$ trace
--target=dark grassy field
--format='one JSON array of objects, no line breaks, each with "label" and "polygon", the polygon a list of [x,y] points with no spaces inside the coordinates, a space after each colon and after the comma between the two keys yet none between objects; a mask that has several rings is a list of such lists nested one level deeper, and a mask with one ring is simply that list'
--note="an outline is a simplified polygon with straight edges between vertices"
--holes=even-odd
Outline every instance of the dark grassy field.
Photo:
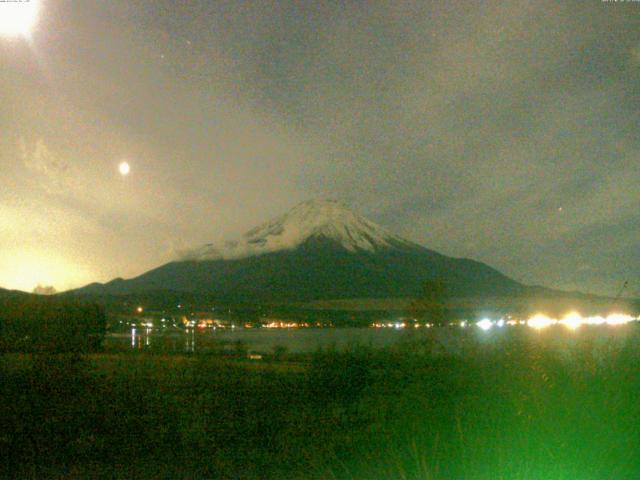
[{"label": "dark grassy field", "polygon": [[75,355],[41,355],[5,354],[0,367],[0,475],[4,478],[50,478],[391,479],[579,479],[640,479],[640,338],[637,325],[620,326],[621,338],[597,344],[595,328],[569,350],[549,346],[551,336],[576,334],[557,329],[539,333],[515,329],[504,338],[503,347],[490,351],[471,340],[463,356],[431,356],[427,339],[420,337],[386,350],[354,349],[344,352],[327,351],[294,358],[255,362],[212,355],[173,355],[146,353]]}]

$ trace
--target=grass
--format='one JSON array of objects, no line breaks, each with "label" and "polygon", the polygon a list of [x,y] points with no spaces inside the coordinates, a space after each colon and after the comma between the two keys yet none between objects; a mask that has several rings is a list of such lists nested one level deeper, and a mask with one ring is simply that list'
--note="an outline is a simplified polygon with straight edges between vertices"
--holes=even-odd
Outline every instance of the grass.
[{"label": "grass", "polygon": [[559,330],[537,334],[516,330],[491,349],[469,339],[462,355],[432,355],[422,336],[384,351],[355,347],[347,351],[321,351],[291,362],[251,362],[212,355],[100,354],[85,356],[55,356],[3,355],[0,370],[0,476],[12,478],[71,478],[372,479],[451,479],[490,480],[631,479],[640,478],[640,340],[636,326],[626,326],[617,337],[601,342],[596,329],[573,342],[555,341],[554,335],[573,335]]}]

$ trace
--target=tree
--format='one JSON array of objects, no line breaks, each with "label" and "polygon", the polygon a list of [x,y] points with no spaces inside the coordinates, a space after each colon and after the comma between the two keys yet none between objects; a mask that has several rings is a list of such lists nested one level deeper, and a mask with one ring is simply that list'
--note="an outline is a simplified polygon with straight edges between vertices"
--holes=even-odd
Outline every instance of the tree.
[{"label": "tree", "polygon": [[450,297],[445,282],[439,279],[424,281],[421,292],[409,305],[407,310],[407,314],[410,318],[431,323],[438,325],[443,325],[448,321],[450,316],[448,308],[448,304]]}]

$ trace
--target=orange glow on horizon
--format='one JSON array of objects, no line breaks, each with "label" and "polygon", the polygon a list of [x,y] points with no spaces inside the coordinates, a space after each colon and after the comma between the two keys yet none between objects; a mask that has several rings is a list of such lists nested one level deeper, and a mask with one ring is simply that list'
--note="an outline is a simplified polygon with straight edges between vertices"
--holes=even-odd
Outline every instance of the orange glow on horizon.
[{"label": "orange glow on horizon", "polygon": [[6,255],[0,258],[0,288],[32,292],[35,287],[39,285],[53,286],[59,292],[84,285],[93,282],[96,275],[83,266],[63,257],[47,255],[46,253],[34,252],[28,251],[16,251],[2,252]]}]

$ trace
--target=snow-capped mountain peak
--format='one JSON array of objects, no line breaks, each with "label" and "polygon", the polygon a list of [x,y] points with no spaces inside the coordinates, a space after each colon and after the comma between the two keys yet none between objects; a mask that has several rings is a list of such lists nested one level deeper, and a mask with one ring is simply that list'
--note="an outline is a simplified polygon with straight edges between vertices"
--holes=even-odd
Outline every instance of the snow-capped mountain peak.
[{"label": "snow-capped mountain peak", "polygon": [[234,259],[248,257],[276,251],[294,249],[312,239],[329,239],[350,252],[363,251],[371,252],[403,245],[409,246],[411,243],[390,233],[382,227],[355,213],[339,202],[331,200],[312,200],[301,203],[287,213],[245,233],[239,240],[224,242],[220,244],[208,244],[202,247],[183,252],[181,260],[201,260]]}]

